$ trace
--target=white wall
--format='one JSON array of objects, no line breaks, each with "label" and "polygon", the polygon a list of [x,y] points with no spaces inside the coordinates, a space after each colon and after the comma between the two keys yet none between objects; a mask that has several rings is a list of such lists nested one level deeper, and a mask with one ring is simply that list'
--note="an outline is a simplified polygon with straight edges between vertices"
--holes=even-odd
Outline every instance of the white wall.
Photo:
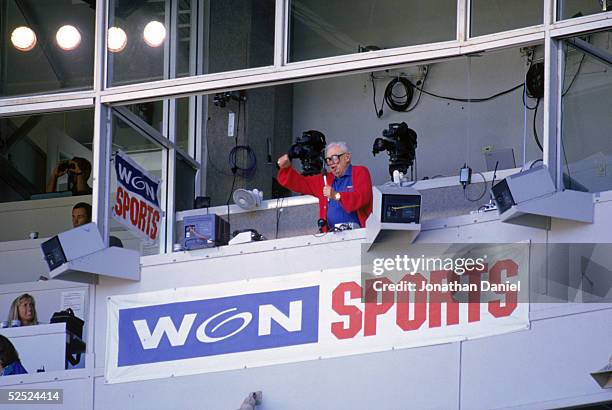
[{"label": "white wall", "polygon": [[73,196],[58,198],[4,203],[0,204],[0,242],[8,241],[28,239],[30,232],[38,232],[40,238],[51,237],[58,233],[72,228],[72,208],[76,203],[81,202],[91,203],[91,196],[88,195],[73,197]]}]

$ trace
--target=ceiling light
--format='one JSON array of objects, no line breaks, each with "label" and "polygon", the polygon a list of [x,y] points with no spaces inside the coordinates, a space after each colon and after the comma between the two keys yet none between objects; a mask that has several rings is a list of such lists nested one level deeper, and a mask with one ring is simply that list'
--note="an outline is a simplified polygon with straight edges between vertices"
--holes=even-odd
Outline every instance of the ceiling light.
[{"label": "ceiling light", "polygon": [[56,40],[59,47],[64,50],[69,51],[73,50],[78,47],[81,41],[81,36],[78,30],[74,26],[70,25],[66,25],[59,28],[56,34]]},{"label": "ceiling light", "polygon": [[33,49],[36,44],[37,40],[34,31],[29,28],[30,27],[21,26],[12,31],[11,37],[11,41],[13,45],[17,50],[22,51],[29,51]]},{"label": "ceiling light", "polygon": [[125,47],[127,43],[127,36],[124,30],[120,28],[116,27],[109,27],[107,37],[107,42],[108,50],[112,52],[118,52],[122,51]]},{"label": "ceiling light", "polygon": [[166,36],[166,30],[163,24],[157,21],[151,21],[145,26],[144,31],[144,39],[147,44],[152,47],[157,47],[161,45],[164,41]]}]

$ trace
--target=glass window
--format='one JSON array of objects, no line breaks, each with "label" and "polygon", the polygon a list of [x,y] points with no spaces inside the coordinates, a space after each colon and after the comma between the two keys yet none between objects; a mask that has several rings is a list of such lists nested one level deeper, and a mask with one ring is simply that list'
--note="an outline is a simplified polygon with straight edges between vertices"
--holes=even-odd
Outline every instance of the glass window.
[{"label": "glass window", "polygon": [[222,0],[207,1],[203,17],[198,19],[198,6],[201,2],[186,0],[165,0],[153,2],[135,2],[131,0],[115,0],[111,3],[108,33],[109,38],[108,57],[109,64],[108,85],[110,86],[250,68],[272,65],[274,53],[275,0],[229,2]]},{"label": "glass window", "polygon": [[293,138],[293,85],[285,85],[216,94],[207,96],[208,113],[203,118],[207,118],[202,135],[206,135],[206,167],[205,195],[210,196],[212,206],[233,203],[232,194],[235,189],[242,188],[251,190],[255,188],[262,191],[266,200],[272,197],[273,179],[276,175],[276,159],[288,149]]},{"label": "glass window", "polygon": [[452,40],[456,39],[456,23],[457,5],[455,0],[443,0],[437,1],[417,0],[406,2],[387,0],[373,2],[364,0],[358,0],[350,2],[335,0],[291,0],[290,5],[289,61],[293,62],[318,58],[349,54],[378,49],[383,49]]},{"label": "glass window", "polygon": [[39,1],[29,0],[0,0],[0,31],[2,38],[0,65],[0,96],[10,96],[62,91],[71,91],[92,88],[93,78],[95,2],[76,0],[72,1],[54,0]]},{"label": "glass window", "polygon": [[147,125],[151,127],[165,137],[164,124],[164,106],[163,101],[155,101],[151,102],[132,104],[125,107],[134,114]]},{"label": "glass window", "polygon": [[193,158],[194,156],[194,130],[193,126],[195,122],[194,118],[195,111],[193,108],[195,104],[195,97],[184,98],[176,99],[176,126],[175,141],[176,145]]},{"label": "glass window", "polygon": [[612,128],[612,30],[572,38],[564,41],[565,57],[564,61],[565,73],[563,80],[562,107],[562,164],[564,184],[567,189],[592,192],[612,190],[612,140],[609,133]]},{"label": "glass window", "polygon": [[195,59],[190,57],[195,56],[196,39],[198,35],[197,26],[197,10],[196,6],[198,2],[195,0],[183,0],[178,2],[178,15],[176,21],[176,30],[177,34],[176,41],[176,77],[184,77],[196,74],[196,63]]},{"label": "glass window", "polygon": [[558,6],[558,19],[561,20],[595,14],[608,11],[612,11],[612,1],[608,0],[560,0],[557,2]]},{"label": "glass window", "polygon": [[[90,194],[92,185],[91,164],[93,160],[92,144],[93,136],[93,110],[85,110],[0,118],[0,160],[3,164],[0,179],[0,202],[47,198],[53,197]],[[75,176],[75,165],[80,165],[79,170],[86,173],[77,180]]]},{"label": "glass window", "polygon": [[[165,183],[163,179],[163,172],[165,161],[166,150],[123,117],[114,112],[112,124],[112,141],[113,151],[122,150],[133,161],[152,175],[160,179],[160,204],[163,213],[165,209],[165,203],[161,198],[164,198]],[[145,239],[146,235],[130,230],[118,222],[115,217],[111,217],[110,230],[110,235],[120,240],[125,248],[136,249],[143,255],[155,254],[159,252],[160,246],[165,240],[159,233],[155,242]],[[119,200],[117,193],[118,186],[114,166],[111,169],[111,207],[115,207],[115,203]],[[162,214],[161,217],[153,222],[154,217],[148,230],[155,229],[160,233],[165,223],[165,218]]]},{"label": "glass window", "polygon": [[494,0],[471,0],[471,14],[470,18],[471,26],[470,34],[472,37],[504,31],[541,24],[543,23],[543,1],[523,0],[506,1]]},{"label": "glass window", "polygon": [[[7,203],[0,212],[0,225],[11,229],[0,229],[0,241],[7,240],[27,239],[30,232],[38,232],[40,237],[47,237],[72,228],[71,209],[78,202],[92,203],[90,196],[93,185],[92,169],[93,157],[92,147],[94,114],[92,109],[54,113],[46,113],[0,118],[0,203]],[[7,204],[13,201],[35,200],[25,205]]]},{"label": "glass window", "polygon": [[193,209],[194,201],[195,178],[196,170],[188,163],[180,157],[177,157],[176,166],[176,181],[175,204],[175,211],[177,212],[185,210]]}]

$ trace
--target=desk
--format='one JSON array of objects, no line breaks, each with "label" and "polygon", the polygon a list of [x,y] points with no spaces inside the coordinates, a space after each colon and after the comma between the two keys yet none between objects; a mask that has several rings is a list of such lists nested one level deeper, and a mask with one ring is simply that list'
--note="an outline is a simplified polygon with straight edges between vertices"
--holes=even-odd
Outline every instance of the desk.
[{"label": "desk", "polygon": [[20,327],[6,328],[0,329],[0,334],[5,336],[10,339],[17,351],[22,364],[29,373],[35,373],[44,366],[45,371],[65,370],[66,332],[65,323],[54,323]]}]

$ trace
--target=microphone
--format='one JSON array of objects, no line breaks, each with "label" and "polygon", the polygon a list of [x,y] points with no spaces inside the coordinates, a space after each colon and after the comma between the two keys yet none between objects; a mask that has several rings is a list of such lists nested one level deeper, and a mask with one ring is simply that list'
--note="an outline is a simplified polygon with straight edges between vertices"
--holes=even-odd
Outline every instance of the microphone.
[{"label": "microphone", "polygon": [[[323,167],[322,172],[323,179],[324,183],[324,186],[328,186],[327,179],[327,172],[325,168],[326,167]],[[327,198],[327,202],[331,201],[329,200],[331,199]]]}]

